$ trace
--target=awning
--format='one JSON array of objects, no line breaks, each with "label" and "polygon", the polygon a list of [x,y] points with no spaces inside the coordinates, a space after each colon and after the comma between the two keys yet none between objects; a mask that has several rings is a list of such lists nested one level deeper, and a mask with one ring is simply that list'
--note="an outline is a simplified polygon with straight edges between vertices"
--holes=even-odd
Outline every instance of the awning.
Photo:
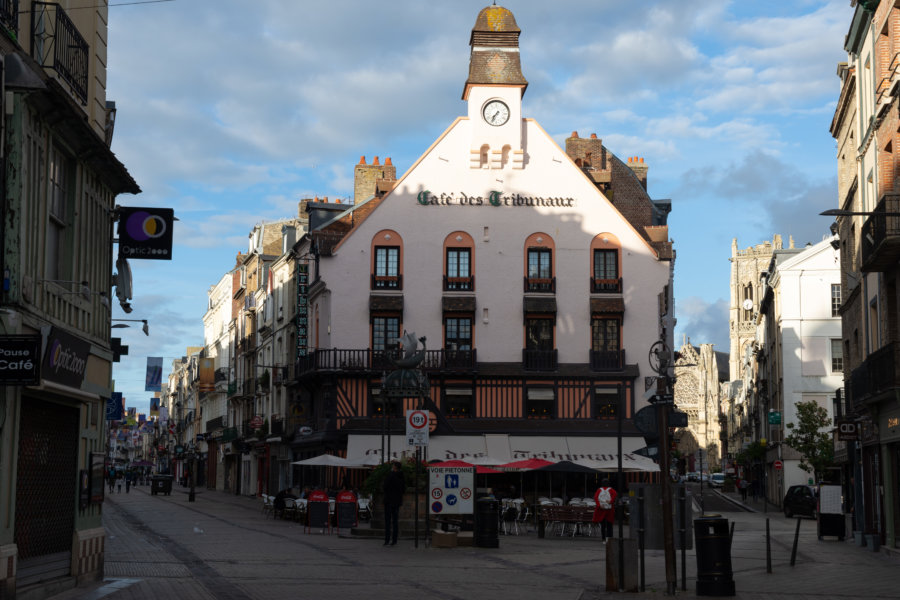
[{"label": "awning", "polygon": [[[497,465],[530,458],[539,458],[555,462],[566,460],[604,470],[616,470],[618,462],[617,438],[606,436],[523,436],[500,434],[478,435],[430,435],[427,453],[427,460],[462,460],[474,464]],[[382,450],[382,435],[358,435],[352,434],[348,436],[347,462],[358,463],[380,459]],[[652,461],[633,452],[645,446],[644,439],[635,437],[622,437],[623,469],[631,471],[658,471],[658,466]],[[385,453],[390,436],[390,455],[386,460],[395,460],[404,455],[414,455],[414,448],[407,446],[405,435],[384,436]]]}]

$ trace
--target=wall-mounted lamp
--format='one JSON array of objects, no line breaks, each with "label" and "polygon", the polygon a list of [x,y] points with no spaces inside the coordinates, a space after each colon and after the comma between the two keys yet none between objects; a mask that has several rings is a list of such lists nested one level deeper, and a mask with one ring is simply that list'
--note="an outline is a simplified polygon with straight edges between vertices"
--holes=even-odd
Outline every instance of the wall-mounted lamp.
[{"label": "wall-mounted lamp", "polygon": [[148,320],[144,319],[112,319],[110,320],[117,323],[111,325],[111,328],[126,328],[131,326],[121,322],[139,322],[143,323],[142,330],[145,335],[149,336]]}]

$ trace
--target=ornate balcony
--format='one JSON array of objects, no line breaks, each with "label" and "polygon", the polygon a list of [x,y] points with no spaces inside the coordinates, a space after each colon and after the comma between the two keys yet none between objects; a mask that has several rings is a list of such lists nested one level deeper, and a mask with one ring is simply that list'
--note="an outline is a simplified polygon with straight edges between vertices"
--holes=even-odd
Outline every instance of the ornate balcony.
[{"label": "ornate balcony", "polygon": [[532,292],[555,293],[556,289],[556,281],[555,277],[549,278],[528,277],[524,277],[524,293]]},{"label": "ornate balcony", "polygon": [[881,396],[900,388],[900,369],[898,363],[900,356],[900,342],[893,342],[869,355],[861,365],[852,371],[850,384],[851,396],[848,400],[848,408],[854,412],[880,399]]},{"label": "ornate balcony", "polygon": [[592,371],[619,371],[623,369],[625,364],[625,350],[619,350],[606,351],[602,350],[590,350],[590,367]]},{"label": "ornate balcony", "polygon": [[474,291],[474,276],[460,277],[449,277],[445,275],[443,278],[443,291]]},{"label": "ornate balcony", "polygon": [[863,225],[861,233],[861,272],[882,272],[895,267],[900,259],[900,193],[892,192],[883,195],[875,209]]},{"label": "ornate balcony", "polygon": [[0,0],[0,25],[12,32],[14,34],[18,34],[18,16],[19,4],[18,0]]},{"label": "ornate balcony", "polygon": [[88,44],[79,32],[72,21],[58,3],[33,2],[31,8],[31,55],[42,67],[52,69],[58,74],[60,79],[69,85],[72,92],[83,104],[87,104],[88,62]]},{"label": "ornate balcony", "polygon": [[[330,372],[379,372],[395,369],[390,357],[400,357],[397,350],[346,349],[318,349],[299,359],[296,368],[297,377],[303,377],[313,373]],[[448,372],[471,371],[476,367],[476,350],[458,350],[440,349],[426,351],[424,359],[420,366],[423,370],[433,372]]]},{"label": "ornate balcony", "polygon": [[590,293],[621,293],[622,289],[622,278],[610,279],[592,278],[590,280]]},{"label": "ornate balcony", "polygon": [[527,371],[555,371],[558,367],[558,352],[556,349],[550,350],[535,350],[523,349],[522,354],[523,369]]}]

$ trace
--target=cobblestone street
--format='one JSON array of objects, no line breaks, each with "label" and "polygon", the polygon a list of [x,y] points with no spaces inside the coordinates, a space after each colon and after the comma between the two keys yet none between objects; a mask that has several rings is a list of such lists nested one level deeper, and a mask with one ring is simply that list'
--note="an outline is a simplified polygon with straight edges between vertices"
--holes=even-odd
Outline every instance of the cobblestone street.
[{"label": "cobblestone street", "polygon": [[[527,535],[501,536],[499,549],[471,548],[415,548],[411,539],[403,540],[395,547],[384,548],[379,537],[364,539],[305,532],[301,524],[264,517],[259,500],[203,490],[191,504],[182,488],[176,487],[171,497],[150,495],[148,487],[137,487],[128,494],[108,495],[104,508],[104,522],[108,531],[105,582],[90,589],[70,590],[55,599],[221,598],[236,599],[357,597],[394,599],[415,598],[459,599],[505,597],[528,599],[592,600],[613,595],[605,592],[605,552],[599,538],[539,538],[533,529]],[[814,520],[803,519],[796,567],[788,565],[796,520],[785,519],[780,513],[729,512],[722,515],[735,522],[732,562],[738,598],[896,598],[900,582],[900,560],[849,543],[817,539]],[[639,596],[663,596],[666,585],[662,551],[647,551],[646,593]],[[693,550],[688,550],[687,590],[677,595],[694,596],[696,569]],[[766,574],[765,519],[771,520],[773,574]]]}]

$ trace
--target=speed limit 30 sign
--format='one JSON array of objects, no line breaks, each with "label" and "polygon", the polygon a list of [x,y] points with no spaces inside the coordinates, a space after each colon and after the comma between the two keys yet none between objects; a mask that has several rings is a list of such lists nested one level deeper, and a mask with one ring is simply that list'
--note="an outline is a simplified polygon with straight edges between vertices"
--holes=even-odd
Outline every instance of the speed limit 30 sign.
[{"label": "speed limit 30 sign", "polygon": [[427,411],[414,409],[416,410],[406,410],[406,437],[408,446],[427,446],[429,439],[429,415]]}]

